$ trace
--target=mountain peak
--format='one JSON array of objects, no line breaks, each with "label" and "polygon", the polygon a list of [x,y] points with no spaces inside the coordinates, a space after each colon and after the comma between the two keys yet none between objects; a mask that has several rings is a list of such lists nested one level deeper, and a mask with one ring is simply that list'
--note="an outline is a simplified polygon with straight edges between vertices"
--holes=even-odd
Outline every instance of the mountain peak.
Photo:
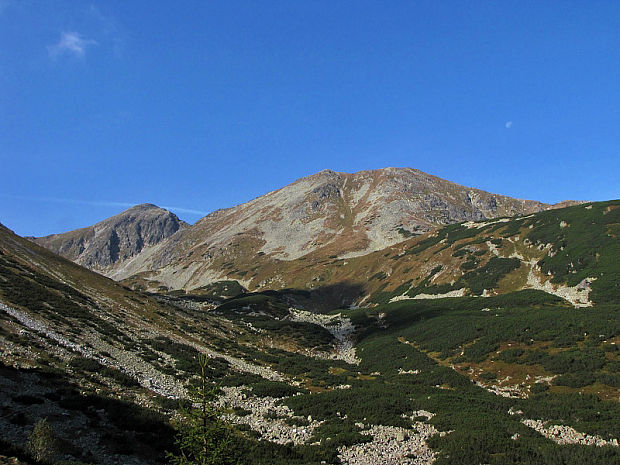
[{"label": "mountain peak", "polygon": [[459,185],[413,168],[389,167],[346,174],[328,169],[299,179],[288,185],[240,205],[214,212],[188,227],[171,213],[151,204],[142,204],[84,230],[36,240],[41,244],[77,262],[120,279],[138,274],[152,276],[164,285],[174,289],[199,287],[218,279],[240,279],[247,288],[259,286],[251,280],[257,273],[234,276],[232,272],[252,268],[256,270],[272,260],[290,262],[305,256],[323,260],[334,257],[349,258],[372,253],[447,224],[529,214],[548,209],[549,205],[537,201],[520,200]]},{"label": "mountain peak", "polygon": [[151,209],[163,210],[168,211],[154,204],[150,203],[141,203],[143,204],[138,204],[131,207],[127,210],[124,211],[135,210],[153,210]]},{"label": "mountain peak", "polygon": [[[156,215],[170,215],[176,217],[173,213],[166,209],[151,203],[142,203],[130,207],[116,215],[113,217],[121,217],[133,214]],[[102,222],[106,222],[110,220],[110,218],[107,219]]]},{"label": "mountain peak", "polygon": [[[299,179],[288,185],[243,204],[213,213],[172,237],[157,248],[111,274],[119,280],[133,275],[149,276],[170,288],[191,288],[201,286],[218,279],[238,279],[248,288],[259,286],[262,266],[270,267],[273,259],[281,264],[303,258],[324,260],[336,257],[347,258],[369,254],[446,224],[533,213],[547,209],[548,205],[534,201],[523,201],[462,186],[412,168],[387,168],[346,173],[327,169]],[[238,272],[252,268],[254,273]]]},{"label": "mountain peak", "polygon": [[139,254],[146,247],[153,246],[168,238],[180,230],[185,229],[188,225],[171,212],[149,203],[134,206],[114,216],[89,227],[83,228],[65,233],[36,238],[32,238],[33,241],[59,254],[91,269],[102,271],[116,264],[121,263]]}]

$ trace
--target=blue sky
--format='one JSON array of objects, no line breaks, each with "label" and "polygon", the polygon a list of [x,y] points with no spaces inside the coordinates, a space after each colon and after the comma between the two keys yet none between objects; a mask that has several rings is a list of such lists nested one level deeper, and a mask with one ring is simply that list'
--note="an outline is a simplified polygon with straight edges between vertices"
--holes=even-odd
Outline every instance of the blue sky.
[{"label": "blue sky", "polygon": [[147,202],[170,208],[190,223],[215,209],[236,205],[325,168],[348,172],[392,166],[411,166],[461,184],[511,196],[555,202],[565,199],[604,200],[620,196],[620,1],[470,1],[185,1],[177,2],[0,0],[0,222],[23,235],[42,235],[83,227],[122,211],[129,205]]}]

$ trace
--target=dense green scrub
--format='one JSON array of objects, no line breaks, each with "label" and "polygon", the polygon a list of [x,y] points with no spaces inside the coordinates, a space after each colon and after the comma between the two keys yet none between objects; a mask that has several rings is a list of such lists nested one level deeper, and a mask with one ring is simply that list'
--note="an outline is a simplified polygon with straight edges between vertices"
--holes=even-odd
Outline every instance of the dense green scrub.
[{"label": "dense green scrub", "polygon": [[255,328],[266,332],[275,338],[285,338],[294,340],[304,347],[325,351],[330,351],[334,342],[334,338],[328,330],[316,324],[290,320],[289,303],[283,295],[274,291],[242,295],[229,300],[217,307],[216,312],[232,320],[251,324]]},{"label": "dense green scrub", "polygon": [[617,263],[620,256],[620,242],[617,237],[620,232],[620,201],[600,202],[544,212],[531,219],[532,230],[527,237],[533,244],[551,244],[555,252],[554,256],[548,256],[538,263],[544,273],[551,272],[553,276],[552,282],[565,283],[571,286],[577,285],[584,279],[593,278],[591,298],[598,303],[616,303],[620,301],[620,268]]},{"label": "dense green scrub", "polygon": [[[485,250],[471,251],[468,247],[490,242],[501,250],[509,241],[523,247],[533,247],[547,251],[537,263],[542,273],[551,277],[551,283],[573,287],[579,285],[591,287],[590,300],[597,303],[617,303],[620,299],[620,268],[617,263],[620,256],[620,200],[590,203],[560,209],[550,210],[523,217],[515,217],[503,222],[492,221],[469,228],[461,224],[448,225],[432,235],[416,242],[405,251],[404,255],[417,255],[433,247],[436,254],[452,246],[452,258],[465,260],[458,266],[465,273],[452,283],[432,284],[430,279],[443,268],[435,268],[415,286],[410,289],[411,281],[391,292],[384,292],[384,285],[370,297],[373,303],[386,303],[393,297],[406,292],[411,298],[420,293],[440,294],[464,288],[472,295],[481,295],[484,289],[495,289],[502,278],[523,265],[518,258],[493,257],[484,261]],[[398,261],[403,255],[399,254],[390,258]]]},{"label": "dense green scrub", "polygon": [[[607,438],[620,436],[620,405],[616,402],[599,400],[596,396],[573,393],[552,393],[544,389],[526,399],[514,399],[497,396],[476,385],[468,378],[429,357],[426,352],[438,353],[439,360],[456,356],[474,362],[495,355],[500,344],[509,341],[535,345],[538,341],[547,341],[551,349],[512,349],[507,356],[513,363],[540,364],[553,373],[590,373],[594,381],[601,382],[618,374],[617,354],[610,354],[604,341],[620,334],[620,309],[613,306],[598,306],[587,310],[568,307],[559,299],[537,291],[526,291],[492,298],[460,298],[429,301],[408,301],[348,312],[349,316],[360,329],[357,350],[363,361],[356,369],[362,376],[352,372],[349,378],[350,389],[295,396],[284,401],[297,413],[331,421],[344,416],[350,420],[376,424],[407,426],[411,421],[405,417],[414,410],[425,409],[437,414],[430,422],[440,430],[453,432],[443,437],[435,436],[430,443],[440,454],[437,464],[491,463],[496,464],[541,463],[547,464],[610,463],[618,463],[620,456],[618,448],[557,445],[521,423],[520,419],[529,418],[573,426],[578,431]],[[510,408],[523,414],[509,415]],[[460,356],[463,345],[468,348]],[[403,371],[416,371],[405,375]]]}]

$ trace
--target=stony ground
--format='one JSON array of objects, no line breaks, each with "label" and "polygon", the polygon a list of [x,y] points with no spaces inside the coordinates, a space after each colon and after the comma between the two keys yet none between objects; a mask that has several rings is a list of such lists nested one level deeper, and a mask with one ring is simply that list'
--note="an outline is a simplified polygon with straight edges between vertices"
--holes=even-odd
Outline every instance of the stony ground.
[{"label": "stony ground", "polygon": [[[247,425],[264,439],[281,444],[306,444],[310,442],[315,429],[323,423],[310,417],[306,418],[296,416],[287,406],[278,404],[280,399],[269,397],[257,397],[247,393],[247,386],[224,387],[216,405],[223,409],[238,408],[249,412],[242,415],[227,413],[223,418],[234,423]],[[434,462],[435,455],[425,441],[434,434],[442,434],[431,425],[422,421],[415,421],[411,429],[390,426],[357,424],[362,430],[362,434],[372,437],[370,442],[339,448],[339,455],[343,464],[354,465],[428,465]],[[411,414],[410,419],[417,419],[421,417],[432,418],[433,414],[425,411],[416,411]],[[295,420],[304,426],[294,426]]]},{"label": "stony ground", "polygon": [[345,318],[340,315],[330,315],[320,314],[293,308],[290,308],[291,318],[294,321],[304,322],[316,324],[326,329],[332,334],[336,341],[335,352],[325,354],[317,353],[324,358],[342,360],[350,364],[359,364],[360,362],[356,355],[356,351],[354,347],[353,335],[355,328],[349,319]]},{"label": "stony ground", "polygon": [[525,419],[520,422],[533,429],[548,438],[561,445],[570,444],[576,444],[601,447],[610,445],[616,447],[620,446],[617,438],[606,440],[598,436],[585,434],[577,431],[571,427],[563,425],[548,425],[544,422],[540,420]]},{"label": "stony ground", "polygon": [[[315,429],[322,423],[314,420],[310,417],[306,419],[295,415],[287,406],[277,404],[280,399],[271,397],[258,397],[250,394],[246,394],[247,386],[238,387],[222,387],[223,393],[215,404],[221,408],[240,408],[251,412],[246,415],[226,414],[224,418],[236,424],[245,424],[260,434],[262,438],[276,443],[283,444],[291,443],[298,444],[308,443]],[[295,426],[285,422],[286,419],[300,420],[299,423],[309,423],[303,426]]]},{"label": "stony ground", "polygon": [[[377,464],[388,465],[428,465],[433,463],[435,459],[435,453],[431,450],[426,441],[435,434],[444,435],[448,433],[440,432],[430,424],[420,421],[415,421],[412,429],[398,427],[378,425],[357,425],[363,428],[362,434],[372,436],[372,441],[339,449],[339,456],[345,465],[373,465]],[[420,410],[413,412],[409,418],[413,419],[421,417],[432,418],[433,414],[429,412]]]}]

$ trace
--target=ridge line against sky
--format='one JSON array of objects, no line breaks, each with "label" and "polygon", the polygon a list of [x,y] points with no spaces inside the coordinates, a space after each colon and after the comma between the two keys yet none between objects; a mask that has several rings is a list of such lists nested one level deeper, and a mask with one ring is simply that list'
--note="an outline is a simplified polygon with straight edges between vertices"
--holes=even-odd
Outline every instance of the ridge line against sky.
[{"label": "ridge line against sky", "polygon": [[[473,2],[469,3],[349,1],[335,2],[188,2],[178,7],[143,1],[98,0],[57,2],[0,0],[0,165],[4,173],[0,204],[0,221],[23,235],[43,235],[96,223],[126,203],[106,199],[143,199],[158,205],[183,205],[170,211],[192,216],[237,205],[326,168],[347,173],[390,166],[408,166],[462,185],[504,195],[553,203],[566,199],[603,200],[620,197],[620,110],[620,2]],[[69,200],[61,202],[32,201],[47,198]]]}]

